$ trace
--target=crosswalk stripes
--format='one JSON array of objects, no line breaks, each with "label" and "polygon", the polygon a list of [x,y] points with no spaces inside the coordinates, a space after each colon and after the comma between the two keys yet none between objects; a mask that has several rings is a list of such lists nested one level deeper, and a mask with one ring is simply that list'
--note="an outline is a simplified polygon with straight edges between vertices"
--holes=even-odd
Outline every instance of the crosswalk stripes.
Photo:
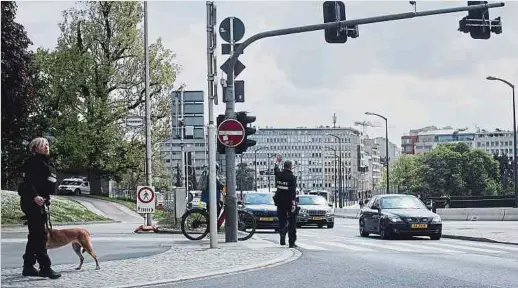
[{"label": "crosswalk stripes", "polygon": [[450,239],[443,239],[439,241],[434,241],[426,239],[420,240],[400,240],[386,241],[372,238],[347,237],[335,235],[324,235],[308,231],[301,231],[298,236],[297,245],[304,250],[315,251],[319,251],[340,250],[356,252],[371,252],[388,251],[405,252],[429,254],[461,254],[474,253],[497,254],[508,253],[511,251],[518,251],[518,247],[501,244],[465,241]]}]

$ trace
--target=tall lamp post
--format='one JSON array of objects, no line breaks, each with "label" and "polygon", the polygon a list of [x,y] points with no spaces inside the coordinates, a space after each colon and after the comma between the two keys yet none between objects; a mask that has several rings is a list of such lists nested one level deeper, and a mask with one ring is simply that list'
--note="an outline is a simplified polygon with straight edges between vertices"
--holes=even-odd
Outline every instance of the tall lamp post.
[{"label": "tall lamp post", "polygon": [[336,138],[339,142],[339,207],[341,208],[343,207],[343,203],[342,186],[342,155],[341,142],[341,138],[338,136],[333,134],[327,133],[326,134],[328,135]]},{"label": "tall lamp post", "polygon": [[334,172],[334,183],[335,181],[334,188],[335,188],[334,195],[334,205],[336,209],[338,204],[337,197],[337,176],[337,166],[336,168],[337,158],[338,158],[336,149],[329,147],[326,146],[323,148],[328,149],[334,151]]},{"label": "tall lamp post", "polygon": [[385,158],[387,175],[386,188],[386,194],[389,194],[390,189],[389,167],[389,148],[388,129],[388,121],[386,117],[376,113],[369,112],[365,112],[366,115],[370,115],[379,117],[385,120],[385,134],[386,142],[385,140],[386,150],[386,156]]},{"label": "tall lamp post", "polygon": [[257,153],[258,151],[266,149],[268,147],[262,147],[255,150],[254,151],[254,161],[255,179],[255,191],[259,190],[258,189],[257,184]]},{"label": "tall lamp post", "polygon": [[514,139],[513,144],[513,148],[514,170],[514,181],[515,199],[515,203],[514,207],[518,209],[518,165],[517,138],[517,131],[516,118],[515,95],[515,91],[514,87],[516,87],[511,83],[503,79],[491,76],[486,77],[487,80],[496,80],[504,83],[511,87],[512,91],[513,113],[513,137]]}]

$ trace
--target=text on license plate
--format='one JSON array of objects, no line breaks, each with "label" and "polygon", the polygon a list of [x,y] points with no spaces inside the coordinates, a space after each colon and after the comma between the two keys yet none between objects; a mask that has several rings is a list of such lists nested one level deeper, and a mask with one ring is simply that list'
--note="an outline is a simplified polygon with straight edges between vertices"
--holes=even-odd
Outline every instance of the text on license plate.
[{"label": "text on license plate", "polygon": [[426,229],[428,227],[427,224],[411,224],[411,228],[424,228]]},{"label": "text on license plate", "polygon": [[260,217],[260,221],[271,221],[269,222],[274,221],[274,217]]},{"label": "text on license plate", "polygon": [[314,217],[311,219],[316,220],[323,220],[323,217]]}]

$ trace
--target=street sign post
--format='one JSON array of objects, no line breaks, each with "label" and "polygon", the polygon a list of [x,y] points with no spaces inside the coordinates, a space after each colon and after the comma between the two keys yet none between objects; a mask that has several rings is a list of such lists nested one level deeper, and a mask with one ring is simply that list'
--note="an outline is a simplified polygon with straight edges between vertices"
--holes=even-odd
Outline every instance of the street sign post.
[{"label": "street sign post", "polygon": [[141,213],[150,214],[155,212],[155,194],[154,187],[150,186],[138,186],[137,189],[137,213]]},{"label": "street sign post", "polygon": [[245,135],[245,129],[242,124],[238,121],[234,119],[227,119],[220,124],[218,128],[218,141],[228,148],[234,148],[241,144],[244,139]]}]

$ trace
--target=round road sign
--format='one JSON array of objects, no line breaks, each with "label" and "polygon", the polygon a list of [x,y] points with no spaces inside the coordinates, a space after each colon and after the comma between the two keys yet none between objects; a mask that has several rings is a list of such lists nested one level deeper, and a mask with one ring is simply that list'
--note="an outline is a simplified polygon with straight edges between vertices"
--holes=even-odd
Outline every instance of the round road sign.
[{"label": "round road sign", "polygon": [[150,187],[143,187],[138,191],[137,196],[140,202],[145,203],[149,203],[153,201],[155,197],[155,194]]},{"label": "round road sign", "polygon": [[238,121],[234,119],[227,119],[222,122],[218,127],[218,141],[227,147],[232,148],[236,147],[242,143],[244,139],[245,135],[245,129],[242,124]]},{"label": "round road sign", "polygon": [[232,21],[232,37],[234,42],[236,42],[240,41],[243,37],[245,33],[245,28],[244,24],[239,18],[235,17],[227,17],[220,23],[219,30],[220,37],[225,41],[229,43],[231,40],[231,31],[230,31],[231,23]]}]

